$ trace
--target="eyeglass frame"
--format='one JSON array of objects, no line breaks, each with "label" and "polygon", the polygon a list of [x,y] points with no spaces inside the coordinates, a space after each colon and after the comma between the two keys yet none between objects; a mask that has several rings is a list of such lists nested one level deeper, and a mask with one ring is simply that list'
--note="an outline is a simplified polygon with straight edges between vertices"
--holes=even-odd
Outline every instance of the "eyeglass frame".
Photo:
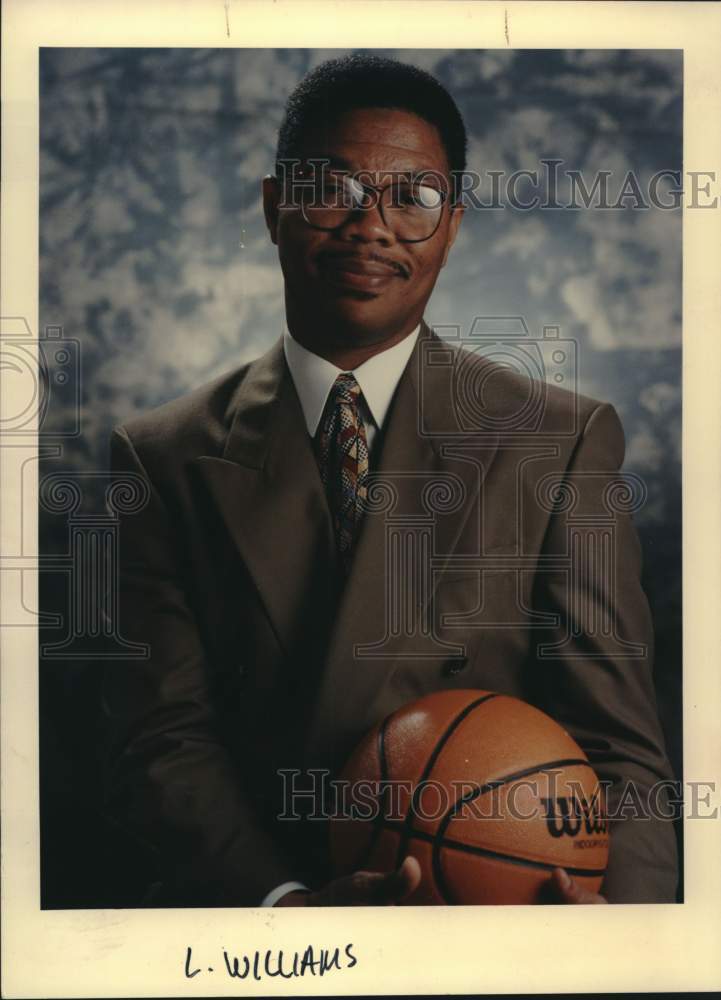
[{"label": "eyeglass frame", "polygon": [[[346,179],[352,180],[362,188],[364,192],[376,192],[377,198],[373,205],[352,207],[347,210],[347,214],[344,220],[336,226],[326,227],[316,225],[308,221],[302,206],[293,205],[294,208],[300,207],[304,222],[311,228],[324,232],[334,232],[342,228],[356,212],[367,211],[377,208],[384,224],[393,233],[392,229],[388,224],[383,211],[382,194],[396,182],[392,181],[382,186],[364,184],[356,179],[358,175],[371,173],[371,171],[362,170],[353,175],[348,171],[340,171]],[[441,197],[440,210],[436,224],[429,235],[416,239],[405,239],[393,234],[399,242],[413,244],[425,242],[433,237],[437,232],[441,223],[445,206],[451,204],[449,200],[450,192],[433,187]],[[437,175],[439,171],[431,170],[421,170],[418,175],[432,174]],[[288,182],[281,179],[273,173],[272,178],[281,186]],[[328,160],[308,160],[315,167],[316,163],[327,164]],[[397,172],[405,176],[409,172]],[[295,177],[291,184],[297,183]]]}]

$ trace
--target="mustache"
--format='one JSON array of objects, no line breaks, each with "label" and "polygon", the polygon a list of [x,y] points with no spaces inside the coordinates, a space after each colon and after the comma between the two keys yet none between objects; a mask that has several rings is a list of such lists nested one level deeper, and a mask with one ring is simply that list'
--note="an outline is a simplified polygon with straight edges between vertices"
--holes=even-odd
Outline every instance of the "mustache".
[{"label": "mustache", "polygon": [[321,262],[326,259],[335,260],[349,259],[359,261],[371,261],[393,269],[406,279],[410,277],[410,271],[408,267],[400,262],[389,256],[375,251],[360,253],[353,251],[325,251],[317,256]]}]

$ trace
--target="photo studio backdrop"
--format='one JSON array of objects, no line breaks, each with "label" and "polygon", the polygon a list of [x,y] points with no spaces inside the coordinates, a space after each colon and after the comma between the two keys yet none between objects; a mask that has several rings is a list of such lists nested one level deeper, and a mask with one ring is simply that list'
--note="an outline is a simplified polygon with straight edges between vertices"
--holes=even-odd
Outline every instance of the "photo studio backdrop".
[{"label": "photo studio backdrop", "polygon": [[[41,770],[42,906],[54,908],[133,904],[142,873],[119,865],[113,837],[99,817],[98,661],[82,654],[82,637],[68,635],[70,521],[103,502],[111,427],[259,355],[281,334],[284,292],[276,252],[265,230],[260,195],[261,178],[273,170],[275,141],[286,98],[304,73],[339,50],[45,49],[41,51],[40,262],[40,319],[50,392],[41,435],[52,446],[40,465],[46,496],[40,515],[41,553],[48,567],[41,580],[41,611],[62,617],[42,630],[47,653],[41,666]],[[426,316],[430,324],[467,334],[478,317],[505,317],[525,325],[527,338],[539,340],[549,325],[575,346],[578,391],[615,404],[627,435],[625,470],[644,479],[649,496],[635,518],[644,549],[644,581],[656,624],[656,685],[672,763],[681,778],[681,208],[641,207],[632,187],[619,209],[514,208],[502,183],[496,208],[469,209]],[[380,50],[436,74],[457,100],[469,132],[468,169],[479,172],[481,202],[493,203],[492,172],[539,171],[539,189],[521,181],[514,192],[521,201],[548,194],[544,161],[559,160],[558,203],[567,198],[564,171],[579,171],[588,190],[601,170],[608,172],[609,203],[614,204],[630,171],[646,203],[652,176],[682,169],[682,55],[681,51]],[[668,177],[658,188],[659,200],[673,203]],[[60,481],[77,484],[70,504]]]}]

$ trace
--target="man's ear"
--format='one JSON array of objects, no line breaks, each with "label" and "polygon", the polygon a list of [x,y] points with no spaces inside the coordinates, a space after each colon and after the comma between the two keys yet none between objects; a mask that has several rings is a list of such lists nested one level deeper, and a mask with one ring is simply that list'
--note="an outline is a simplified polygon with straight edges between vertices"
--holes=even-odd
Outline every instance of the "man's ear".
[{"label": "man's ear", "polygon": [[447,261],[450,250],[457,236],[464,212],[466,207],[460,203],[451,207],[448,236],[441,265],[443,268]]},{"label": "man's ear", "polygon": [[272,175],[268,175],[263,178],[262,185],[263,208],[266,224],[273,244],[277,245],[278,208],[280,193],[278,179]]}]

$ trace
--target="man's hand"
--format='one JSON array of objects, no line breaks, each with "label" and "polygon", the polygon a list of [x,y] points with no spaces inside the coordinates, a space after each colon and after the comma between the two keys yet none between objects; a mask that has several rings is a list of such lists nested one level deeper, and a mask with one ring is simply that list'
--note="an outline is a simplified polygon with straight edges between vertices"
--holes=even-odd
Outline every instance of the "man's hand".
[{"label": "man's hand", "polygon": [[550,890],[551,902],[570,904],[607,904],[607,900],[599,894],[591,892],[583,888],[562,868],[554,868],[549,886]]},{"label": "man's hand", "polygon": [[[275,906],[367,906],[394,905],[401,902],[413,893],[419,885],[421,877],[420,867],[416,859],[408,856],[398,870],[387,874],[377,872],[361,871],[335,880],[316,892],[292,891],[280,899]],[[585,890],[561,868],[555,868],[549,883],[548,901],[572,905],[607,904],[607,900],[602,895]]]},{"label": "man's hand", "polygon": [[276,907],[289,906],[371,906],[394,905],[411,895],[419,885],[421,878],[420,865],[416,859],[409,856],[396,871],[386,874],[369,871],[361,871],[333,880],[321,889],[315,892],[292,891],[283,896],[275,905]]}]

